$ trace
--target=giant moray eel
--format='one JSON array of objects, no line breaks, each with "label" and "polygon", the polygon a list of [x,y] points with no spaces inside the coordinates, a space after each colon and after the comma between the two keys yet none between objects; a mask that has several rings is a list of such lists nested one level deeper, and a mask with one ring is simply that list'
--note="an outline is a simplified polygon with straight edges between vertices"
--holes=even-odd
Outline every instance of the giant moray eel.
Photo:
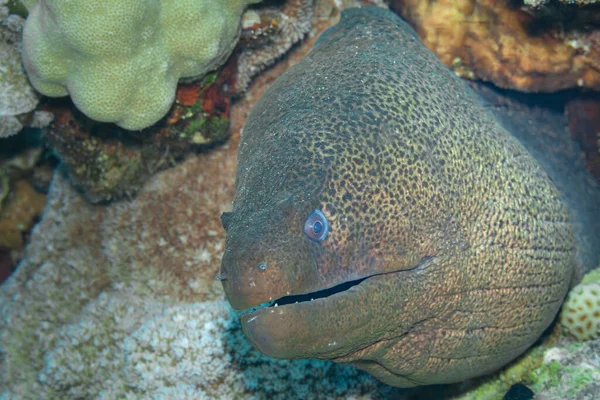
[{"label": "giant moray eel", "polygon": [[[221,217],[228,236],[220,274],[227,297],[234,309],[247,311],[240,316],[246,336],[262,353],[277,358],[317,358],[352,364],[389,384],[402,387],[453,382],[490,372],[509,362],[534,343],[555,317],[572,281],[578,257],[571,210],[547,172],[525,147],[505,129],[467,86],[450,72],[417,38],[413,30],[395,14],[375,7],[346,10],[339,24],[325,33],[307,56],[272,84],[250,113],[241,139],[233,210]],[[592,255],[589,264],[599,261]]]}]

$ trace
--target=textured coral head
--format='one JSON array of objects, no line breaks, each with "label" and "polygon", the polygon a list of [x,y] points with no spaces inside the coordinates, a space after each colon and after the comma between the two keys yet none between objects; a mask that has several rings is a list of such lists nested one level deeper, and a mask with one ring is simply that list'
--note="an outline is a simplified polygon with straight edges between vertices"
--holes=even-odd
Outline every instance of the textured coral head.
[{"label": "textured coral head", "polygon": [[239,20],[248,0],[180,0],[175,2],[163,0],[106,0],[102,1],[88,0],[61,1],[55,0],[39,0],[31,9],[24,30],[23,60],[25,68],[34,87],[43,94],[52,97],[71,95],[76,106],[92,119],[105,122],[113,122],[126,129],[137,130],[150,126],[165,115],[173,102],[178,80],[183,77],[199,77],[222,64],[231,52],[239,36]]}]

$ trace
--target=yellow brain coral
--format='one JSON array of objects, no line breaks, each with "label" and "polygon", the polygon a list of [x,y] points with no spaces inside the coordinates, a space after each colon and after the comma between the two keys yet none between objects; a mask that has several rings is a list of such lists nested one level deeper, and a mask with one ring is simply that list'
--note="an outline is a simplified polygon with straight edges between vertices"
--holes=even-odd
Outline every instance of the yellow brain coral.
[{"label": "yellow brain coral", "polygon": [[54,0],[26,0],[30,12],[24,28],[23,51],[23,63],[33,86],[44,95],[55,97],[70,95],[78,108],[91,118],[99,121],[114,122],[126,129],[136,130],[150,126],[165,115],[174,100],[176,85],[180,78],[200,76],[222,64],[231,52],[239,36],[241,15],[246,5],[260,0]]},{"label": "yellow brain coral", "polygon": [[571,290],[563,306],[560,318],[561,325],[572,335],[579,340],[592,340],[600,337],[600,269],[596,269],[586,275],[581,282]]}]

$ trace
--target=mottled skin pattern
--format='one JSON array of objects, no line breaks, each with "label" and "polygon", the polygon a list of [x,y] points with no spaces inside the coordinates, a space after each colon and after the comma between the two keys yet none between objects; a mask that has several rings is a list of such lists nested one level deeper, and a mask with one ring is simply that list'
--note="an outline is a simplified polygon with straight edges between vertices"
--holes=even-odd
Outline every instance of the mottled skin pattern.
[{"label": "mottled skin pattern", "polygon": [[[345,291],[324,298],[276,307],[265,307],[242,315],[243,328],[251,342],[264,353],[275,358],[317,358],[355,365],[391,385],[405,387],[417,385],[454,382],[493,371],[522,353],[549,326],[566,294],[574,268],[574,240],[568,212],[553,184],[528,152],[479,105],[470,91],[425,48],[407,24],[390,12],[371,7],[344,11],[340,24],[325,33],[311,53],[278,79],[267,91],[248,117],[240,144],[236,188],[232,213],[223,216],[227,237],[221,276],[227,296],[234,309],[242,310],[289,295],[308,293],[360,278],[369,278]],[[322,211],[330,223],[329,235],[322,243],[309,240],[303,232],[304,221],[314,208]]]}]

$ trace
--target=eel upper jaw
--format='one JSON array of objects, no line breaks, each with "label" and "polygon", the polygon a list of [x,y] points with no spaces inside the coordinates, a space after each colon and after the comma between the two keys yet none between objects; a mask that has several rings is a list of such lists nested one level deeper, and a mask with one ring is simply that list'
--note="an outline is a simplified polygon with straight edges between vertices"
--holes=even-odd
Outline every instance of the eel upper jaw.
[{"label": "eel upper jaw", "polygon": [[[302,332],[306,332],[305,325],[312,316],[317,315],[310,310],[336,309],[339,301],[342,297],[355,296],[360,293],[353,289],[370,278],[382,274],[375,274],[369,276],[342,283],[326,289],[299,295],[288,295],[241,312],[241,320],[242,328],[250,342],[260,351],[269,357],[282,359],[313,358],[312,356],[306,357],[301,354],[309,346],[301,345],[295,340]],[[309,314],[310,318],[305,318]]]},{"label": "eel upper jaw", "polygon": [[293,306],[296,304],[319,299],[326,300],[330,297],[342,293],[355,286],[359,285],[363,282],[375,276],[385,275],[406,272],[421,268],[427,265],[432,257],[425,257],[420,263],[411,268],[370,274],[365,276],[343,282],[333,286],[306,293],[294,294],[289,294],[262,303],[242,310],[238,310],[238,315],[240,316],[251,314],[265,308],[287,306],[285,307]]},{"label": "eel upper jaw", "polygon": [[[402,271],[371,275],[339,284],[333,287],[305,294],[285,296],[252,309],[240,316],[242,329],[253,346],[269,357],[281,359],[318,358],[331,358],[331,351],[336,351],[335,345],[343,346],[345,341],[341,337],[332,341],[333,347],[322,348],[313,341],[314,336],[310,333],[314,331],[314,326],[331,323],[330,318],[334,318],[349,308],[344,304],[360,302],[358,296],[364,296],[369,290],[357,290],[363,285],[369,283],[371,279],[383,275],[398,273]],[[327,337],[323,332],[318,332],[321,339]]]}]

